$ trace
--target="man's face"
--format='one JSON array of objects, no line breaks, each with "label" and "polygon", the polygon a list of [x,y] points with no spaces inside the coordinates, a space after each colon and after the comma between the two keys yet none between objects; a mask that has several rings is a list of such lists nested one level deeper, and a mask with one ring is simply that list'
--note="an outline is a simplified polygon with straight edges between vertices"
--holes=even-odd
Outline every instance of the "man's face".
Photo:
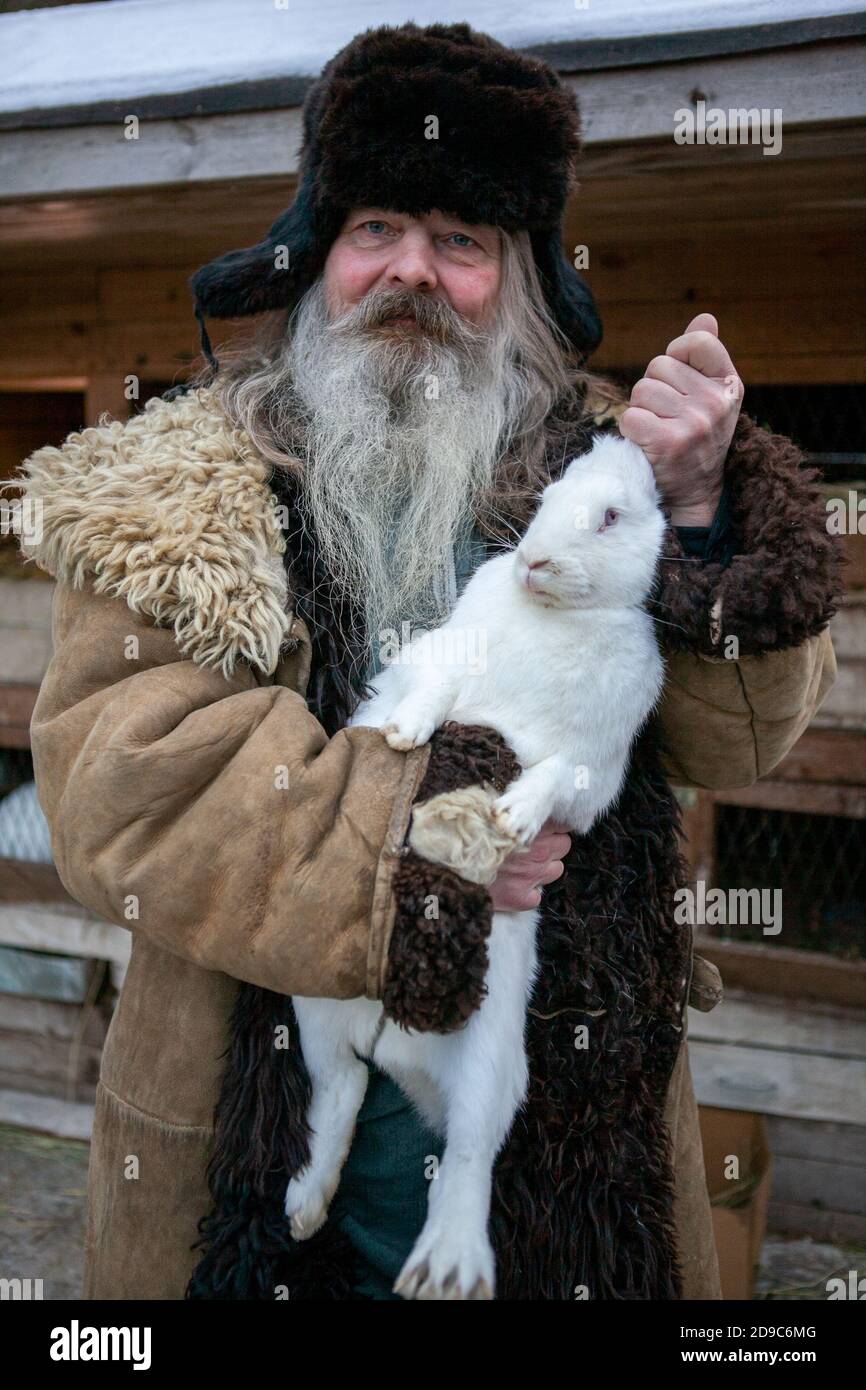
[{"label": "man's face", "polygon": [[[369,295],[399,291],[439,302],[480,328],[485,328],[492,319],[498,299],[501,274],[499,230],[487,224],[470,225],[438,210],[416,217],[377,207],[358,207],[351,212],[331,247],[324,269],[324,285],[329,311],[334,318],[351,310]],[[432,327],[432,322],[420,325],[412,315],[384,322],[380,329],[391,334],[410,335]]]}]

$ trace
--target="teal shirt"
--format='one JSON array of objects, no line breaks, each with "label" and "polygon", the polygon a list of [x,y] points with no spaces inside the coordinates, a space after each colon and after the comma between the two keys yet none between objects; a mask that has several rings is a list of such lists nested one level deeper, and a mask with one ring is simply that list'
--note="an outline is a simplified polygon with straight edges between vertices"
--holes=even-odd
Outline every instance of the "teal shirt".
[{"label": "teal shirt", "polygon": [[[354,1289],[359,1298],[402,1301],[391,1289],[423,1226],[427,1213],[428,1173],[436,1168],[431,1159],[441,1159],[445,1142],[426,1126],[400,1088],[373,1064],[368,1064],[369,1081],[365,1099],[358,1116],[355,1135],[331,1209],[331,1217],[349,1238],[358,1254],[362,1273]],[[455,600],[474,571],[485,558],[485,542],[469,519],[454,549],[453,570],[444,576],[447,596]],[[368,680],[382,667],[373,662],[368,670]]]}]

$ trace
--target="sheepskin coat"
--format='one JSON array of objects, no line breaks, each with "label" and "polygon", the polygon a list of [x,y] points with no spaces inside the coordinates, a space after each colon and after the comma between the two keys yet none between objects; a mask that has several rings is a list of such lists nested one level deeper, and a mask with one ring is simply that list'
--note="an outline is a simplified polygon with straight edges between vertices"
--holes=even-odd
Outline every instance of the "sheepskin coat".
[{"label": "sheepskin coat", "polygon": [[[41,505],[42,531],[26,553],[56,578],[52,656],[30,729],[37,781],[60,877],[79,902],[133,932],[132,960],[103,1053],[91,1160],[84,1295],[94,1298],[271,1297],[350,1297],[350,1255],[327,1225],[310,1247],[294,1246],[279,1219],[279,1193],[305,1156],[305,1080],[288,995],[381,998],[389,1015],[413,1027],[457,1027],[480,1001],[491,912],[487,894],[411,854],[406,843],[413,804],[446,788],[484,780],[503,787],[516,771],[512,753],[493,730],[445,725],[424,748],[398,754],[373,730],[340,723],[353,696],[346,653],[316,604],[316,574],[291,524],[283,531],[273,504],[281,490],[245,435],[225,421],[214,393],[203,388],[171,401],[155,400],[136,418],[85,430],[31,456],[21,474],[25,494]],[[832,683],[836,669],[826,628],[838,586],[838,554],[825,529],[820,499],[793,446],[741,417],[727,466],[739,552],[730,566],[683,564],[675,535],[669,535],[655,606],[667,652],[667,683],[659,718],[637,745],[623,797],[589,836],[574,840],[563,877],[544,892],[540,979],[528,1015],[531,1091],[496,1167],[492,1224],[502,1298],[570,1299],[581,1285],[595,1298],[716,1298],[721,1295],[685,1039],[688,1004],[711,1008],[721,995],[717,971],[692,953],[691,929],[675,924],[672,895],[683,876],[672,786],[745,786],[772,769],[796,741]],[[549,426],[550,459],[563,464],[586,446],[579,410],[566,405]],[[585,1021],[600,1046],[576,1049],[574,1026]],[[439,922],[424,913],[429,893],[439,896]],[[739,659],[723,655],[728,636],[738,640]],[[138,1156],[138,1179],[128,1180],[128,1155]],[[282,1026],[290,1046],[272,1046]]]}]

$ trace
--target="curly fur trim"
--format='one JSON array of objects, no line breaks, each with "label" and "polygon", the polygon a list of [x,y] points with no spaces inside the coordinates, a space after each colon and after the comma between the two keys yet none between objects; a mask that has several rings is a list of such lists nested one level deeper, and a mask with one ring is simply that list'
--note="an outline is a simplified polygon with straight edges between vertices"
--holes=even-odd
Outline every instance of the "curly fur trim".
[{"label": "curly fur trim", "polygon": [[123,597],[132,610],[149,616],[160,627],[173,627],[180,652],[204,667],[218,667],[229,677],[239,658],[272,674],[283,649],[291,646],[287,580],[281,557],[285,547],[268,483],[271,468],[254,453],[245,434],[230,427],[206,388],[166,401],[157,397],[128,422],[107,422],[71,434],[60,448],[46,447],[29,456],[13,483],[42,515],[37,540],[22,542],[22,553],[58,579],[79,588],[91,577],[95,591]]},{"label": "curly fur trim", "polygon": [[411,853],[396,868],[392,886],[398,905],[389,954],[389,968],[382,999],[386,1016],[407,1029],[445,1033],[461,1027],[479,1005],[486,992],[485,980],[488,962],[487,942],[492,924],[492,906],[488,890],[459,878],[454,872],[428,862]]},{"label": "curly fur trim", "polygon": [[496,793],[477,785],[443,793],[414,807],[409,839],[410,847],[425,860],[452,869],[465,879],[473,883],[490,886],[507,856],[520,846],[518,836],[502,828],[494,812]]},{"label": "curly fur trim", "polygon": [[[451,870],[428,862],[410,850],[396,867],[392,888],[397,908],[388,953],[388,970],[383,997],[384,1013],[400,1025],[420,1031],[450,1032],[463,1025],[484,998],[488,960],[487,943],[492,923],[492,904],[487,888],[466,881]],[[414,802],[416,807],[448,792],[478,784],[489,785],[501,793],[521,768],[502,737],[492,728],[446,721],[433,735],[429,762]],[[436,915],[430,916],[431,903],[435,905]]]},{"label": "curly fur trim", "polygon": [[838,539],[828,534],[824,502],[816,485],[817,471],[803,467],[804,455],[788,438],[765,431],[743,412],[739,418],[726,463],[731,499],[732,522],[739,550],[727,568],[715,563],[697,564],[688,562],[674,531],[669,531],[652,610],[660,624],[660,639],[670,651],[695,651],[707,655],[724,655],[726,638],[737,638],[739,655],[753,655],[795,647],[821,631],[833,615],[841,595],[843,551]]}]

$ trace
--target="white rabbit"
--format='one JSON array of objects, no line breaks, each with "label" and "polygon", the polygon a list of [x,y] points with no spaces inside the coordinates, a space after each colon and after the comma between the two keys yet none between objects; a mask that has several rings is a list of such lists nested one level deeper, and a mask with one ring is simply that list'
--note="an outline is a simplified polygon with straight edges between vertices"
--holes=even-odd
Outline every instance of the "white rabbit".
[{"label": "white rabbit", "polygon": [[[616,436],[602,436],[544,491],[538,511],[517,548],[479,566],[443,627],[414,639],[375,680],[376,695],[359,706],[351,723],[381,727],[390,745],[401,750],[426,742],[445,719],[495,728],[512,748],[523,770],[502,795],[482,786],[442,794],[414,809],[409,842],[420,856],[449,866],[471,881],[490,884],[506,854],[532,840],[550,816],[582,835],[612,803],[622,787],[632,742],[659,697],[664,674],[651,620],[645,610],[665,527],[652,470],[640,448]],[[427,1221],[394,1286],[407,1299],[473,1299],[494,1297],[494,1259],[488,1231],[493,1164],[528,1089],[524,1018],[537,971],[537,909],[493,913],[486,995],[463,1029],[448,1035],[408,1031],[385,1019],[378,1001],[293,998],[311,1084],[311,1163],[287,1184],[286,1212],[296,1239],[309,1238],[322,1224],[340,1179],[369,1077],[363,1056],[394,1078],[446,1144],[437,1179],[430,1182]]]}]

